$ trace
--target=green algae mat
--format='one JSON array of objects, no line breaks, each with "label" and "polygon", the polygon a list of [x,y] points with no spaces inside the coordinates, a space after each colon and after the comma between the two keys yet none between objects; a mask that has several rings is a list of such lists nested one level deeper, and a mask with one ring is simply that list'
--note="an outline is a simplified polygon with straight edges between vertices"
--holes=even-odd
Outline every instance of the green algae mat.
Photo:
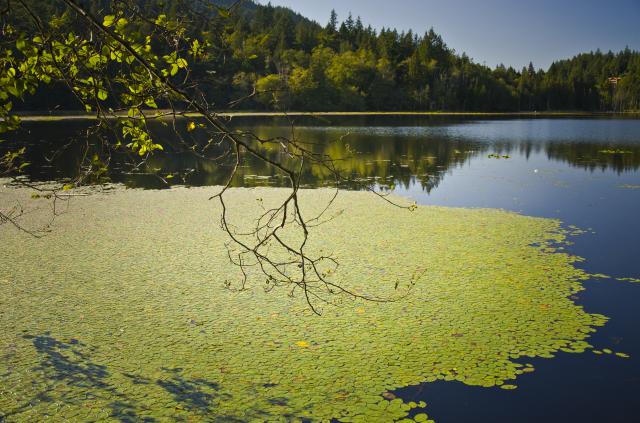
[{"label": "green algae mat", "polygon": [[[516,389],[519,378],[536,377],[530,357],[553,357],[558,351],[580,353],[589,349],[588,336],[607,321],[604,316],[588,313],[570,299],[589,275],[574,266],[579,259],[564,253],[561,246],[568,235],[556,220],[529,217],[498,210],[420,207],[414,212],[400,210],[367,193],[342,192],[333,208],[336,218],[313,230],[313,248],[329,250],[341,260],[332,280],[361,293],[392,298],[410,284],[414,286],[402,300],[385,303],[343,300],[336,306],[322,306],[322,318],[312,314],[301,296],[290,298],[285,290],[266,293],[261,280],[254,280],[246,292],[224,289],[225,282],[240,276],[228,261],[216,203],[207,200],[217,190],[177,188],[165,191],[118,190],[70,199],[48,235],[37,240],[6,225],[0,227],[0,422],[51,421],[329,421],[333,419],[348,422],[431,421],[428,405],[394,399],[389,390],[438,380],[457,381],[487,389]],[[238,222],[248,221],[262,204],[276,201],[287,193],[277,189],[233,189],[227,199]],[[42,208],[26,215],[33,226],[50,218],[49,202],[30,198],[30,191],[1,188],[0,201]],[[320,210],[333,193],[323,190],[302,192],[305,213]]]}]

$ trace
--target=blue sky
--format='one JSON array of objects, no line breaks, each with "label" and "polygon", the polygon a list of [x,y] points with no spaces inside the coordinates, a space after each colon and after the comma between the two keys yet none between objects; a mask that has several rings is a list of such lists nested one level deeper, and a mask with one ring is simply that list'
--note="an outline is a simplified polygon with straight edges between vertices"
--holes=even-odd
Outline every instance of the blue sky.
[{"label": "blue sky", "polygon": [[[271,4],[286,6],[324,25],[327,21],[332,8],[336,10],[340,20],[345,19],[350,11],[356,16],[360,15],[365,25],[369,24],[378,29],[384,26],[407,30],[412,29],[420,33],[432,27],[441,34],[448,45],[460,53],[465,52],[477,62],[493,67],[499,63],[520,68],[532,61],[536,67],[547,68],[553,61],[597,49],[618,51],[628,46],[633,49],[640,50],[640,0],[554,0],[447,0],[271,0]],[[263,5],[268,0],[260,0]]]}]

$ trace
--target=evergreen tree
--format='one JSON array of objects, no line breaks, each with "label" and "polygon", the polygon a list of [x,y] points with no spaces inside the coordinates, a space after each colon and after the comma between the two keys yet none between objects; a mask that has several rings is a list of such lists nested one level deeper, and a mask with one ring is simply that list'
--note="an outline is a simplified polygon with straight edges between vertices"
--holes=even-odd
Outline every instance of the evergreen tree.
[{"label": "evergreen tree", "polygon": [[[618,111],[639,109],[640,53],[627,48],[619,53],[595,51],[553,63],[548,70],[536,69],[532,63],[518,71],[502,64],[493,69],[473,62],[467,55],[457,55],[432,28],[419,36],[412,31],[400,32],[392,28],[383,28],[378,32],[351,14],[340,24],[335,10],[331,11],[328,23],[323,27],[286,8],[245,2],[224,18],[215,7],[197,7],[198,15],[186,29],[191,37],[206,40],[209,49],[207,61],[193,69],[209,79],[205,95],[222,107],[242,94],[249,95],[253,88],[251,84],[269,77],[261,83],[274,85],[277,77],[279,90],[288,90],[291,107],[309,110],[348,109],[403,110],[535,111],[554,110]],[[15,107],[25,109],[57,106],[68,109],[78,109],[78,103],[65,89],[54,84],[48,90],[24,101],[16,101]],[[140,9],[164,15],[171,21],[179,15],[182,5],[194,6],[191,0],[130,0],[139,2]],[[25,0],[41,13],[53,17],[63,12],[57,0]],[[88,6],[95,13],[103,13],[113,3],[108,0],[97,0]],[[17,28],[29,28],[29,18],[25,15],[11,23]],[[154,29],[146,23],[136,30],[141,34],[150,33]],[[250,100],[237,107],[255,108],[258,104]],[[230,6],[233,0],[215,0],[217,4]],[[262,101],[262,107],[271,108],[271,101]]]}]

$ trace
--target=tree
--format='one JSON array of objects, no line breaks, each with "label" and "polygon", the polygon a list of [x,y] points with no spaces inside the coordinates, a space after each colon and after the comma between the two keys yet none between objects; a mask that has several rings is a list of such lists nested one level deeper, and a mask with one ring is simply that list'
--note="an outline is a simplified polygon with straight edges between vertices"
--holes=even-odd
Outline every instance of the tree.
[{"label": "tree", "polygon": [[265,105],[277,108],[288,108],[287,99],[286,97],[287,89],[286,83],[280,75],[275,74],[271,74],[257,80],[256,85],[256,91],[258,94],[258,101]]},{"label": "tree", "polygon": [[[88,157],[74,183],[81,184],[109,165],[110,155],[117,150],[127,152],[141,164],[164,146],[155,136],[151,128],[151,122],[169,118],[178,141],[175,147],[209,161],[231,160],[232,167],[226,183],[212,199],[219,201],[222,211],[220,223],[230,239],[228,250],[230,260],[238,266],[243,275],[240,290],[247,284],[247,268],[258,267],[270,286],[291,286],[292,292],[301,291],[310,307],[317,313],[316,301],[329,301],[331,296],[337,294],[361,297],[334,283],[325,275],[338,264],[334,258],[325,256],[310,256],[307,251],[310,228],[308,223],[321,217],[304,215],[299,203],[300,175],[310,167],[320,167],[336,177],[336,183],[342,178],[330,157],[316,153],[294,138],[262,139],[251,133],[230,132],[207,100],[206,88],[209,70],[199,69],[198,64],[223,47],[211,44],[190,26],[191,17],[215,15],[215,19],[228,19],[234,11],[206,2],[176,1],[171,4],[170,14],[155,13],[154,8],[141,8],[139,2],[118,0],[95,2],[90,6],[100,11],[100,18],[77,0],[59,0],[53,3],[55,15],[50,9],[43,9],[37,0],[16,0],[3,9],[3,54],[0,58],[0,132],[6,133],[20,127],[20,118],[12,112],[13,101],[35,94],[44,86],[65,86],[88,113],[93,112],[98,120],[89,132],[102,140],[104,153]],[[279,206],[264,212],[249,235],[233,227],[227,212],[226,196],[244,153],[251,155],[272,167],[289,180],[290,194]],[[8,153],[3,157],[4,172],[19,171],[23,165],[20,150]],[[279,78],[268,77],[256,84],[271,89],[279,83]],[[285,18],[276,30],[286,33],[290,27]],[[275,156],[268,154],[267,148],[279,148],[282,154]],[[2,214],[2,222],[16,222],[10,215]],[[58,197],[61,187],[50,190],[50,195]],[[196,114],[199,120],[186,116]]]},{"label": "tree", "polygon": [[[377,61],[384,60],[387,65],[378,68],[375,83],[360,91],[366,101],[358,109],[413,110],[499,111],[540,110],[620,110],[629,108],[624,99],[630,96],[629,82],[624,82],[621,89],[609,80],[633,75],[633,63],[640,54],[629,49],[617,53],[596,51],[554,63],[547,71],[534,69],[530,66],[519,71],[505,67],[492,69],[474,62],[468,56],[456,54],[432,28],[418,36],[411,31],[399,32],[392,28],[384,28],[379,32],[352,17],[340,23],[334,10],[327,25],[321,26],[285,8],[258,4],[245,0],[227,13],[219,13],[214,4],[232,4],[233,0],[125,0],[150,16],[166,15],[171,21],[177,17],[186,29],[185,36],[208,43],[210,54],[195,63],[189,63],[190,73],[206,83],[199,86],[208,101],[218,108],[273,109],[275,104],[268,102],[261,105],[255,101],[254,86],[239,84],[236,75],[254,75],[253,82],[276,73],[286,83],[296,69],[309,69],[314,49],[325,46],[334,54],[365,51]],[[14,108],[25,110],[46,110],[58,105],[61,109],[74,110],[82,106],[63,84],[54,82],[45,87],[41,86],[34,95],[14,102]],[[310,98],[296,97],[291,89],[291,107],[307,110],[325,110],[342,106],[335,84],[320,84]],[[26,0],[38,16],[62,15],[64,9],[60,0]],[[15,30],[28,31],[33,29],[29,15],[19,12],[20,6],[13,8],[15,13],[22,13],[24,19],[12,19]],[[93,14],[102,14],[112,3],[107,0],[86,2],[87,10]],[[140,25],[139,32],[153,31],[153,26],[149,22]],[[2,4],[18,5],[17,0],[0,0]],[[249,97],[247,101],[236,102],[237,97]],[[498,100],[489,97],[494,93],[499,96]],[[194,11],[188,17],[185,11]],[[129,26],[135,26],[135,18]]]},{"label": "tree", "polygon": [[357,52],[347,51],[334,56],[326,70],[326,76],[328,80],[334,87],[335,92],[339,93],[340,99],[340,108],[344,110],[364,110],[366,94],[369,90],[372,83],[376,76],[376,64],[372,52],[361,50]]},{"label": "tree", "polygon": [[326,27],[326,31],[331,34],[336,32],[337,30],[338,21],[338,17],[336,12],[334,8],[333,10],[332,8],[329,21]]}]

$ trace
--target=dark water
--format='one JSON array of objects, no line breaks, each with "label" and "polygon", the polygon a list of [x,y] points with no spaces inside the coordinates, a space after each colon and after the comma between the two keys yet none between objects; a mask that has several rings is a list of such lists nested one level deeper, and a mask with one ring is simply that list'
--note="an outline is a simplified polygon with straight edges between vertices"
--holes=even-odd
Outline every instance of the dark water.
[{"label": "dark water", "polygon": [[[296,123],[296,137],[316,144],[316,149],[339,159],[338,169],[353,179],[342,186],[356,190],[364,183],[414,198],[418,203],[452,206],[503,208],[529,215],[561,219],[566,224],[594,230],[575,239],[569,252],[587,258],[581,265],[590,272],[625,277],[640,277],[640,120],[605,119],[455,120],[386,117],[363,119],[301,120]],[[559,353],[557,358],[533,360],[537,372],[519,378],[516,391],[470,387],[459,383],[443,382],[402,389],[397,394],[406,400],[427,401],[429,415],[441,422],[640,422],[640,285],[613,281],[588,281],[578,301],[587,311],[611,316],[610,322],[591,339],[596,348],[610,348],[630,354],[632,358],[624,359],[587,353],[579,355]],[[210,185],[223,183],[230,167],[182,154],[164,154],[151,159],[145,166],[133,171],[124,158],[114,158],[114,170],[108,175],[112,181],[149,188],[162,188],[166,183],[147,173],[159,169],[159,175],[175,175],[168,182],[191,185]],[[79,147],[72,145],[55,157],[50,156],[54,146],[61,146],[87,124],[80,122],[27,124],[18,141],[31,145],[29,160],[34,162],[27,174],[34,180],[62,179],[75,176],[82,163],[78,156]],[[238,186],[283,185],[286,181],[260,162],[246,158],[233,184]],[[286,134],[288,127],[269,120],[246,119],[233,121],[232,125],[251,130],[262,137]],[[327,175],[317,171],[304,172],[304,185],[311,187],[332,184]]]}]

